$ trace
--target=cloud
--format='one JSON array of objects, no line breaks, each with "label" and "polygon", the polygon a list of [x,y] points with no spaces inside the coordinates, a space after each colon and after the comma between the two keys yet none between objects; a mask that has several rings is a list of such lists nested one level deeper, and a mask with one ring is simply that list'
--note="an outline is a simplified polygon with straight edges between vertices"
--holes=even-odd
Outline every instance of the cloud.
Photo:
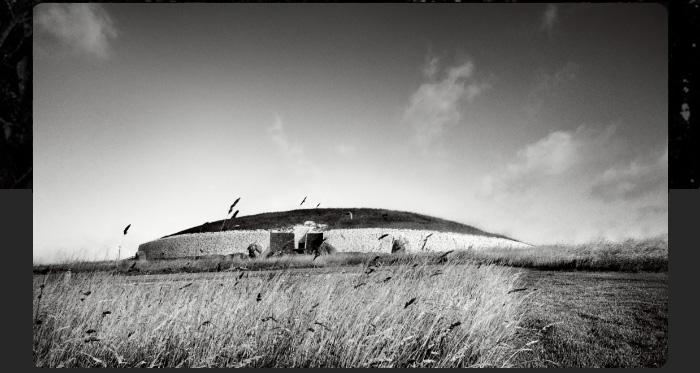
[{"label": "cloud", "polygon": [[565,82],[575,80],[580,69],[580,65],[573,62],[569,61],[565,66],[551,74],[546,73],[540,70],[537,76],[535,86],[535,91],[549,91],[560,86]]},{"label": "cloud", "polygon": [[[403,120],[413,131],[413,140],[421,150],[425,154],[432,143],[442,134],[446,127],[457,124],[461,117],[460,111],[464,103],[472,101],[476,97],[488,86],[484,84],[468,84],[467,79],[473,74],[474,66],[470,61],[461,65],[445,69],[445,77],[441,80],[422,84],[410,99],[410,106],[404,111]],[[434,56],[427,63],[423,73],[431,79],[438,73],[437,60]]]},{"label": "cloud", "polygon": [[439,58],[436,56],[431,56],[426,63],[426,65],[423,70],[424,76],[429,79],[431,79],[434,77],[438,70]]},{"label": "cloud", "polygon": [[297,143],[292,144],[289,140],[285,132],[283,123],[280,117],[276,116],[274,125],[266,130],[270,137],[270,139],[275,143],[282,154],[288,161],[290,161],[297,171],[307,170],[310,169],[318,176],[320,173],[319,169],[313,164],[308,161],[301,146]]},{"label": "cloud", "polygon": [[557,5],[551,3],[547,5],[542,17],[542,22],[540,28],[542,30],[546,30],[551,37],[551,35],[554,26],[558,21],[558,9]]},{"label": "cloud", "polygon": [[516,193],[524,193],[542,181],[557,175],[563,174],[576,166],[586,162],[591,162],[602,155],[602,151],[616,130],[616,126],[611,126],[604,130],[594,130],[581,126],[575,131],[555,131],[545,137],[518,150],[515,159],[501,170],[483,177],[480,193],[482,197],[491,197]]},{"label": "cloud", "polygon": [[303,151],[300,146],[296,145],[290,145],[288,138],[284,130],[283,122],[279,116],[275,116],[275,124],[271,127],[267,129],[267,132],[270,136],[272,141],[277,144],[280,149],[282,149],[284,155],[289,158],[299,158],[303,155]]},{"label": "cloud", "polygon": [[36,31],[39,50],[44,52],[56,48],[53,44],[57,41],[63,46],[75,53],[91,55],[103,58],[110,56],[109,41],[117,37],[118,33],[110,16],[100,4],[89,3],[71,4],[59,4],[47,3],[36,6],[34,14],[34,27]]},{"label": "cloud", "polygon": [[603,201],[608,202],[619,200],[633,200],[654,192],[668,190],[668,145],[666,145],[664,150],[651,159],[638,158],[625,165],[608,168],[596,181],[590,189],[590,195]]},{"label": "cloud", "polygon": [[668,215],[668,205],[647,205],[649,206],[644,206],[637,209],[637,221],[639,222],[655,217],[659,216]]},{"label": "cloud", "polygon": [[355,151],[355,147],[351,145],[347,145],[341,144],[336,146],[336,151],[341,155],[345,157],[350,157],[354,155]]},{"label": "cloud", "polygon": [[565,171],[577,161],[580,144],[574,137],[572,133],[561,131],[556,131],[544,138],[519,150],[516,156],[517,160],[507,165],[502,172],[484,177],[482,184],[482,193],[486,196],[492,196],[496,194],[507,193],[526,190],[543,177],[555,175]]},{"label": "cloud", "polygon": [[560,92],[559,88],[567,88],[567,83],[577,80],[580,69],[580,65],[576,63],[569,61],[561,68],[551,73],[547,72],[542,68],[538,69],[534,74],[532,82],[532,87],[528,103],[524,106],[526,116],[533,119],[537,118],[541,114],[547,100],[553,98]]}]

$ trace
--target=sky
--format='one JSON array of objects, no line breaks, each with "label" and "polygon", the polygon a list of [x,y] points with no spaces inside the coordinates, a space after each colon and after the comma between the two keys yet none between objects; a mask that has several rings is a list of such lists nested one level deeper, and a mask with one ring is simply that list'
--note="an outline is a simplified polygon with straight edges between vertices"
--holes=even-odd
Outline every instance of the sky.
[{"label": "sky", "polygon": [[602,239],[644,238],[668,233],[668,120],[667,11],[657,4],[40,4],[34,8],[34,132],[33,261],[47,262],[71,258],[100,259],[133,255],[140,244],[209,221],[224,219],[231,203],[240,196],[239,216],[314,207],[363,207],[410,211],[452,220],[533,244],[576,244]]}]

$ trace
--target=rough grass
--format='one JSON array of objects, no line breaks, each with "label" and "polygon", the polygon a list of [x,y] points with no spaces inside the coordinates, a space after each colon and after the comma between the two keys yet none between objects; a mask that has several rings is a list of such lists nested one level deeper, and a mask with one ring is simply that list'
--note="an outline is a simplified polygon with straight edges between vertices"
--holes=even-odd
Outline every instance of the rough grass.
[{"label": "rough grass", "polygon": [[668,235],[640,240],[630,239],[620,242],[612,242],[603,240],[579,245],[549,245],[518,249],[496,248],[488,250],[461,252],[455,254],[455,256],[486,263],[545,270],[578,270],[601,271],[622,271],[626,272],[647,271],[659,272],[668,270]]},{"label": "rough grass", "polygon": [[[577,246],[554,245],[515,250],[466,251],[401,255],[349,253],[318,257],[298,256],[224,262],[217,259],[183,259],[148,261],[97,262],[77,261],[34,267],[34,364],[46,367],[148,366],[277,367],[450,367],[479,366],[556,367],[658,367],[667,360],[667,297],[668,236],[644,240],[629,240],[617,243],[601,241]],[[61,280],[67,267],[75,274],[69,284]],[[161,273],[173,275],[123,276]]]},{"label": "rough grass", "polygon": [[519,329],[523,337],[522,341],[538,340],[515,358],[514,364],[520,367],[542,368],[547,367],[660,367],[666,363],[668,356],[668,273],[579,272],[545,271],[527,271],[523,276],[524,285],[532,294],[533,303]]},{"label": "rough grass", "polygon": [[220,273],[208,279],[192,280],[181,275],[169,276],[162,282],[140,282],[138,277],[111,276],[105,273],[77,273],[68,282],[54,274],[34,276],[33,362],[36,366],[48,367],[439,367],[510,366],[520,347],[513,341],[518,324],[522,319],[530,297],[524,292],[512,291],[521,285],[518,273],[510,267],[447,264],[439,268],[405,263],[392,266],[372,266],[374,271],[367,274],[365,265],[359,264],[357,273],[298,276],[293,271]]}]

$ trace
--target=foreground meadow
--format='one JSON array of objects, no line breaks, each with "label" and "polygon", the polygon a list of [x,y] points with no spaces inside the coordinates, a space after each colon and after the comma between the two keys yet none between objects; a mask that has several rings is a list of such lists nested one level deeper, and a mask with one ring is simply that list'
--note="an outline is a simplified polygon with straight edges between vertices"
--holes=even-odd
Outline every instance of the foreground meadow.
[{"label": "foreground meadow", "polygon": [[[219,258],[100,262],[70,260],[49,266],[34,265],[33,340],[33,362],[40,367],[658,367],[666,363],[668,319],[668,237],[652,239],[570,246],[555,245],[516,250],[504,249],[399,255],[366,253],[343,253],[315,258],[305,255],[262,259],[223,261]],[[68,268],[73,274],[66,280]]]},{"label": "foreground meadow", "polygon": [[51,274],[34,276],[34,314],[33,353],[34,365],[41,367],[464,367],[511,367],[513,359],[530,341],[515,342],[517,330],[528,308],[529,292],[520,291],[521,277],[516,269],[489,265],[446,263],[438,268],[409,262],[385,267],[377,263],[360,264],[353,273],[330,273],[318,275],[299,275],[290,270],[253,275],[249,271],[217,273],[200,280],[180,280],[176,274],[162,281],[141,281],[142,276],[127,277],[95,272],[74,274],[70,280]]},{"label": "foreground meadow", "polygon": [[514,359],[514,364],[519,367],[580,367],[584,368],[623,367],[661,367],[666,363],[668,356],[668,274],[663,272],[639,272],[635,273],[574,271],[548,271],[532,270],[523,274],[524,286],[536,292],[532,297],[533,301],[521,327],[523,341],[535,338],[540,342],[528,346],[530,350],[519,354]]}]

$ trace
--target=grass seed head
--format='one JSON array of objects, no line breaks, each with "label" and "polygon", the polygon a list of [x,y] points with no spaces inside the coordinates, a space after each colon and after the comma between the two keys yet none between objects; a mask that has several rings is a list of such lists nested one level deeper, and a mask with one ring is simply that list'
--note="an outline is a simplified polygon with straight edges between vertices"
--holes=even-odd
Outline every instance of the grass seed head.
[{"label": "grass seed head", "polygon": [[416,298],[414,297],[405,304],[404,309],[413,304],[414,302],[415,304]]}]

